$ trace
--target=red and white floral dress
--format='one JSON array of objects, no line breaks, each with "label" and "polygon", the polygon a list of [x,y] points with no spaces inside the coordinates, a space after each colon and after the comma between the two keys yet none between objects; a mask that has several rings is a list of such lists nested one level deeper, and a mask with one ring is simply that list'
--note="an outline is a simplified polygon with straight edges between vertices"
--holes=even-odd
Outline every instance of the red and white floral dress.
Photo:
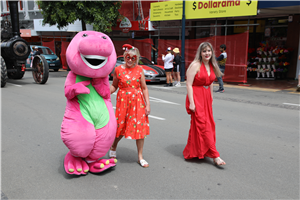
[{"label": "red and white floral dress", "polygon": [[117,138],[121,135],[125,136],[126,139],[144,139],[149,133],[149,121],[148,116],[146,116],[145,108],[146,108],[144,99],[143,94],[141,88],[141,83],[142,67],[137,65],[132,68],[127,68],[122,65],[115,68],[116,75],[119,80],[118,86],[119,88],[117,95],[116,112],[117,128],[117,132],[116,136]]}]

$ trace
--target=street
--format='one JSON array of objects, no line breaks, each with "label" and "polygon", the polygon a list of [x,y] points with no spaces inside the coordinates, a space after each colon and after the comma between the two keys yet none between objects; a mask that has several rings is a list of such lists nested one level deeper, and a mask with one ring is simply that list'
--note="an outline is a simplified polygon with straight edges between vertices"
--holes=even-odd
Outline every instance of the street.
[{"label": "street", "polygon": [[[150,166],[145,169],[138,165],[135,141],[122,139],[118,146],[116,167],[99,174],[89,173],[85,176],[71,176],[66,174],[63,167],[63,160],[68,150],[60,138],[60,129],[66,105],[66,99],[64,95],[64,83],[68,72],[64,71],[55,72],[49,71],[49,81],[44,85],[35,84],[31,72],[26,72],[24,78],[20,80],[8,80],[7,85],[1,89],[1,135],[1,199],[299,199],[299,95],[285,92],[275,92],[264,90],[252,90],[241,87],[235,88],[225,87],[225,93],[214,93],[213,111],[216,124],[216,146],[222,158],[226,162],[226,166],[220,167],[214,166],[211,158],[184,160],[182,153],[187,141],[190,123],[190,118],[185,109],[186,88],[184,82],[181,87],[163,88],[164,83],[148,83],[151,109],[150,124],[150,135],[145,139],[144,156]],[[116,106],[116,94],[111,94],[112,104]],[[216,84],[213,90],[218,90]]]}]

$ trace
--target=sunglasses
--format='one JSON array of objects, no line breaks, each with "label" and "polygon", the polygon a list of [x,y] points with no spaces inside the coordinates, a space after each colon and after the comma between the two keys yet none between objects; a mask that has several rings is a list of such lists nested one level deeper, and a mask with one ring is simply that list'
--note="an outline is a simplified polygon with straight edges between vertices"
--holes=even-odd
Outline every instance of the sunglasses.
[{"label": "sunglasses", "polygon": [[129,60],[132,59],[130,60],[135,61],[137,58],[137,56],[135,55],[131,57],[128,55],[127,54],[125,58],[127,59],[125,60]]}]

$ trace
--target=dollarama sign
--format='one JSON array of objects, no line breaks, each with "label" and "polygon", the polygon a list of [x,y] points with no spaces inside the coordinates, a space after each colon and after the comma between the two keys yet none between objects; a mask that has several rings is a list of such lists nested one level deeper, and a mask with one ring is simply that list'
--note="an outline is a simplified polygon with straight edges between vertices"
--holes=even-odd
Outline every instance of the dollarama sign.
[{"label": "dollarama sign", "polygon": [[[216,18],[229,17],[246,16],[257,15],[257,0],[212,0],[208,1],[185,1],[185,11],[186,19],[195,19]],[[151,3],[151,10],[150,21],[176,20],[182,20],[182,2],[172,1],[167,2]]]}]

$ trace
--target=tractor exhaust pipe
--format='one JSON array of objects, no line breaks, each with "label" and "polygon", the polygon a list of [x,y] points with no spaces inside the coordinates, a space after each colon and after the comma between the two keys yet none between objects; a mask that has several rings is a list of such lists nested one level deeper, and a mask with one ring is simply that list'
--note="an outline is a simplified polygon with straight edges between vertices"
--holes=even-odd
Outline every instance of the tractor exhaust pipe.
[{"label": "tractor exhaust pipe", "polygon": [[20,37],[21,33],[20,34],[19,21],[18,5],[18,1],[9,1],[9,5],[11,20],[13,34],[14,38],[16,36]]}]

